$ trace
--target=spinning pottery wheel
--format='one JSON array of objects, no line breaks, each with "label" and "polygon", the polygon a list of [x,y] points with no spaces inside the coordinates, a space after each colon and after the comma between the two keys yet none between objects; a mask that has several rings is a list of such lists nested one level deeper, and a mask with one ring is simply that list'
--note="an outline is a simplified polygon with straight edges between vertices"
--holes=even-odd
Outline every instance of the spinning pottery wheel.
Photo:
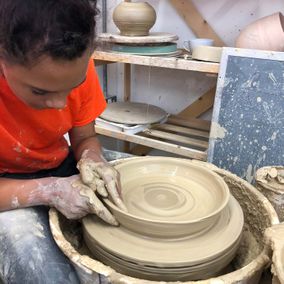
[{"label": "spinning pottery wheel", "polygon": [[136,158],[121,164],[116,168],[121,174],[122,194],[129,212],[125,213],[108,201],[107,204],[114,215],[121,225],[117,227],[111,227],[92,215],[83,219],[84,236],[85,242],[96,258],[120,272],[135,277],[152,280],[190,280],[203,279],[215,275],[232,260],[240,243],[244,220],[241,207],[229,192],[228,188],[222,179],[212,171],[200,167],[182,159],[160,157]]},{"label": "spinning pottery wheel", "polygon": [[[230,202],[230,208],[224,212],[218,222],[209,231],[198,236],[191,236],[180,239],[173,239],[151,238],[135,234],[123,227],[113,228],[103,223],[97,218],[87,217],[83,222],[85,230],[85,239],[86,243],[96,257],[98,259],[114,268],[118,271],[125,274],[136,277],[138,273],[143,279],[175,281],[180,280],[194,280],[207,278],[215,275],[231,261],[234,256],[240,242],[240,236],[242,229],[236,226],[242,213],[236,200],[232,198]],[[228,220],[228,225],[224,226]]]},{"label": "spinning pottery wheel", "polygon": [[[212,170],[223,178],[228,186],[232,195],[237,199],[243,210],[245,219],[245,224],[241,242],[236,255],[230,264],[231,269],[220,272],[218,276],[199,281],[186,281],[181,283],[188,284],[210,284],[215,283],[238,284],[257,284],[263,271],[270,263],[270,253],[267,246],[264,242],[264,232],[266,228],[279,223],[277,215],[271,204],[267,200],[258,190],[247,182],[227,171],[218,168],[208,163],[197,161],[187,161],[208,168]],[[82,283],[93,283],[132,284],[161,284],[160,279],[156,281],[145,280],[142,276],[130,277],[124,274],[119,273],[113,268],[97,260],[86,248],[80,231],[74,231],[74,227],[81,226],[79,222],[67,220],[58,212],[52,208],[49,212],[50,227],[55,241],[59,247],[72,263]],[[134,158],[111,161],[114,166]]]}]

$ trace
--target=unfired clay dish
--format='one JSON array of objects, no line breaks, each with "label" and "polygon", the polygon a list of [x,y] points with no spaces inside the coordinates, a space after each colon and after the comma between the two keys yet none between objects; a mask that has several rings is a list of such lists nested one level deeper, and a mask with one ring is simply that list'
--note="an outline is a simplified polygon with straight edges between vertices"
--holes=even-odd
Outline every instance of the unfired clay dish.
[{"label": "unfired clay dish", "polygon": [[168,114],[162,109],[156,106],[148,104],[141,103],[123,102],[117,102],[113,103],[109,103],[105,111],[99,116],[106,120],[119,123],[130,124],[147,124],[159,122],[163,120]]},{"label": "unfired clay dish", "polygon": [[224,208],[227,206],[230,194],[228,187],[221,177],[210,170],[191,163],[184,159],[171,158],[165,157],[142,157],[117,165],[116,168],[120,173],[122,189],[122,196],[128,212],[122,211],[108,200],[105,201],[109,208],[121,225],[135,232],[151,236],[155,236],[166,238],[187,236],[208,229],[213,226]]},{"label": "unfired clay dish", "polygon": [[192,267],[190,269],[194,270],[194,265],[204,265],[208,262],[216,260],[221,261],[223,257],[227,258],[226,253],[230,250],[235,250],[237,244],[241,235],[244,221],[241,207],[235,199],[231,196],[229,205],[223,212],[215,225],[209,230],[202,234],[188,237],[171,239],[144,237],[128,230],[122,226],[118,227],[109,226],[94,216],[89,216],[83,219],[84,237],[87,244],[94,254],[96,251],[96,247],[99,246],[104,250],[117,257],[143,266],[148,265],[160,268],[165,268]]},{"label": "unfired clay dish", "polygon": [[115,269],[117,271],[130,276],[137,277],[144,279],[162,281],[180,281],[193,280],[206,279],[210,277],[216,276],[219,272],[222,269],[232,260],[235,255],[239,245],[241,238],[239,239],[232,248],[217,258],[204,264],[192,266],[176,268],[165,268],[150,266],[136,264],[132,262],[126,261],[111,254],[102,249],[98,245],[93,252],[95,257],[99,260]]},{"label": "unfired clay dish", "polygon": [[220,62],[222,53],[222,49],[221,47],[203,46],[198,46],[194,48],[192,54],[192,59],[201,60],[201,61],[218,62],[216,63]]}]

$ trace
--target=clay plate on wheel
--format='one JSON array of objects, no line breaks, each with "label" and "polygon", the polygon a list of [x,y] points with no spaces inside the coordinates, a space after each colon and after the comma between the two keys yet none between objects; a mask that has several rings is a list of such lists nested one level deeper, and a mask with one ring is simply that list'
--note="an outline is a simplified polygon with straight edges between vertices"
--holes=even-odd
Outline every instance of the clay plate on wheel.
[{"label": "clay plate on wheel", "polygon": [[101,221],[95,216],[89,216],[83,219],[84,236],[86,243],[94,254],[98,245],[104,250],[122,259],[143,265],[148,265],[158,267],[182,267],[205,264],[218,258],[221,262],[222,257],[238,242],[241,235],[244,221],[241,207],[231,195],[228,207],[222,213],[219,219],[215,225],[207,231],[195,236],[173,239],[169,239],[144,237],[136,233],[129,231],[122,226],[118,227],[111,226]]},{"label": "clay plate on wheel", "polygon": [[183,267],[179,267],[175,268],[171,267],[163,268],[165,267],[159,267],[143,265],[138,264],[131,261],[127,261],[109,253],[103,249],[99,245],[93,250],[93,254],[97,259],[110,266],[118,272],[134,277],[138,277],[144,279],[160,281],[179,281],[194,280],[207,279],[216,276],[220,270],[224,268],[234,257],[241,241],[241,236],[238,241],[229,249],[220,256],[210,261],[198,265]]}]

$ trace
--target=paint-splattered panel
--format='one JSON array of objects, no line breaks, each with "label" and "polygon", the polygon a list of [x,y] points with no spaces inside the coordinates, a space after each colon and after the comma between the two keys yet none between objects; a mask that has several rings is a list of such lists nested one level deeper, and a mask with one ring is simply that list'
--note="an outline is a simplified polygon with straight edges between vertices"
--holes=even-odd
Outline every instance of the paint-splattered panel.
[{"label": "paint-splattered panel", "polygon": [[209,145],[208,154],[208,161],[211,162],[221,168],[226,169],[251,182],[257,169],[263,166],[272,165],[284,165],[284,53],[230,48],[224,48],[220,68],[214,105]]}]

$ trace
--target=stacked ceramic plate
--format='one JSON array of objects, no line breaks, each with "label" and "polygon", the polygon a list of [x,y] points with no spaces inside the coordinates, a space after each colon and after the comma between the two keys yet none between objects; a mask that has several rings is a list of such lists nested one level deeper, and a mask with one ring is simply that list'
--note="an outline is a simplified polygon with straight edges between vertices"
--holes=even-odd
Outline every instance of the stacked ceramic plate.
[{"label": "stacked ceramic plate", "polygon": [[116,166],[121,175],[122,193],[128,212],[123,212],[106,199],[107,205],[120,224],[119,228],[110,226],[94,216],[85,217],[83,221],[85,242],[97,259],[126,275],[151,280],[178,281],[205,279],[215,275],[230,263],[236,252],[240,242],[244,222],[242,210],[239,204],[230,194],[228,187],[221,177],[205,167],[199,166],[188,160],[162,157],[146,157],[127,160]]},{"label": "stacked ceramic plate", "polygon": [[101,42],[108,42],[108,48],[110,47],[111,51],[119,53],[124,53],[137,55],[152,56],[161,56],[165,57],[172,56],[177,56],[183,52],[177,48],[177,44],[178,36],[174,34],[169,33],[157,32],[153,32],[146,36],[128,36],[116,34],[103,33],[99,35],[97,40]]},{"label": "stacked ceramic plate", "polygon": [[145,44],[113,44],[112,47],[112,51],[126,53],[138,55],[153,56],[176,56],[180,54],[181,54],[181,50],[177,50],[177,43],[168,42],[166,43],[153,43],[149,44],[143,43]]}]

